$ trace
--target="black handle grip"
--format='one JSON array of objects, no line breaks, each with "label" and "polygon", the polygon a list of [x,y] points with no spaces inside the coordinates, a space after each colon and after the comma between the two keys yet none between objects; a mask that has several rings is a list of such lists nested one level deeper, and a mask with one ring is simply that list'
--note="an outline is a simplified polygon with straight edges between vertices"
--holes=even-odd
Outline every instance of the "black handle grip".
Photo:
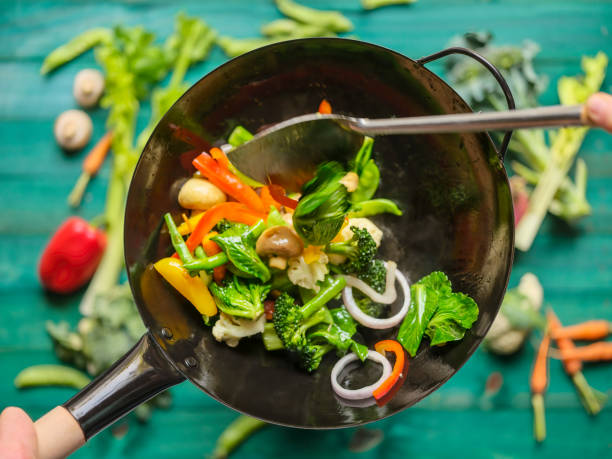
[{"label": "black handle grip", "polygon": [[[505,79],[497,68],[483,56],[470,49],[461,47],[451,47],[416,60],[419,64],[424,65],[430,62],[434,61],[452,54],[463,54],[475,60],[484,66],[493,76],[499,84],[507,101],[508,108],[511,110],[515,109],[515,102],[511,91],[508,84]],[[504,136],[498,152],[500,159],[504,160],[513,131],[508,131]]]}]

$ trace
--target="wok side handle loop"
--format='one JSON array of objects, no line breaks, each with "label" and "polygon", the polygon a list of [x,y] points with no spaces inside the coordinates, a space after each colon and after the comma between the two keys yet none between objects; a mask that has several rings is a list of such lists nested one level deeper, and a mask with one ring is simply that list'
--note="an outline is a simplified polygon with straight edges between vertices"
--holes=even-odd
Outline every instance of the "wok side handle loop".
[{"label": "wok side handle loop", "polygon": [[[110,368],[60,407],[56,408],[39,419],[35,424],[39,440],[39,453],[42,458],[64,457],[80,447],[86,441],[105,428],[160,392],[186,379],[167,359],[161,352],[149,333],[145,333],[138,343],[123,357]],[[61,446],[54,440],[53,432],[64,432],[71,441],[61,442]]]},{"label": "wok side handle loop", "polygon": [[[416,60],[419,64],[424,65],[428,63],[453,54],[461,54],[469,57],[475,60],[485,67],[489,71],[499,84],[506,99],[509,110],[515,109],[515,102],[511,91],[507,82],[499,70],[489,61],[485,57],[470,49],[462,47],[450,47],[435,53]],[[508,131],[504,136],[498,152],[499,158],[503,163],[513,131]]]}]

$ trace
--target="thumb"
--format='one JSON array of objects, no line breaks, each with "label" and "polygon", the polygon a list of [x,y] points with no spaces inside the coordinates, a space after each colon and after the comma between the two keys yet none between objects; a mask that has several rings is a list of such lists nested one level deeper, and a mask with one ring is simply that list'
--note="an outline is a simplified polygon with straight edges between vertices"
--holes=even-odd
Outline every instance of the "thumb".
[{"label": "thumb", "polygon": [[37,455],[37,439],[33,422],[29,417],[22,409],[13,407],[8,407],[0,415],[0,456],[4,459],[36,459]]},{"label": "thumb", "polygon": [[586,106],[587,117],[593,124],[606,130],[612,133],[612,95],[600,92],[591,96],[587,101]]}]

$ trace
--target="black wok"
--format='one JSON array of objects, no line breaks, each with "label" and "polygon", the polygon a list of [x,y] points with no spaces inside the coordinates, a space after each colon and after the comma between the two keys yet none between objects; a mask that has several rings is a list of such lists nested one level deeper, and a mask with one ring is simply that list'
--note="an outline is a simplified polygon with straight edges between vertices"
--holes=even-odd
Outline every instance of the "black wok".
[{"label": "black wok", "polygon": [[[395,200],[404,211],[403,217],[383,216],[376,220],[386,231],[381,250],[383,258],[394,260],[411,281],[435,270],[446,271],[455,289],[471,295],[479,305],[480,317],[462,341],[433,349],[424,344],[411,364],[404,386],[386,406],[350,407],[336,399],[330,385],[330,373],[335,357],[327,356],[315,374],[304,373],[281,354],[266,352],[258,339],[244,340],[235,350],[216,341],[198,313],[151,268],[151,263],[169,254],[170,242],[162,224],[164,212],[181,213],[175,197],[178,184],[193,173],[190,160],[202,149],[222,143],[238,123],[252,131],[294,116],[314,111],[323,97],[330,101],[336,113],[374,118],[467,112],[471,109],[448,85],[424,67],[425,60],[415,61],[375,45],[345,39],[309,39],[276,44],[248,53],[223,65],[200,80],[173,106],[156,128],[139,161],[130,187],[125,218],[125,257],[130,282],[141,316],[149,331],[122,360],[63,405],[36,422],[39,434],[63,424],[82,435],[73,434],[74,441],[55,452],[62,455],[162,390],[187,379],[208,394],[235,410],[275,423],[304,428],[339,428],[375,421],[409,407],[442,385],[464,364],[478,346],[497,313],[507,285],[513,257],[513,210],[508,181],[500,155],[487,133],[377,137],[375,145],[376,159],[381,168],[380,195]],[[396,329],[362,334],[370,348],[379,339],[396,336]]]}]

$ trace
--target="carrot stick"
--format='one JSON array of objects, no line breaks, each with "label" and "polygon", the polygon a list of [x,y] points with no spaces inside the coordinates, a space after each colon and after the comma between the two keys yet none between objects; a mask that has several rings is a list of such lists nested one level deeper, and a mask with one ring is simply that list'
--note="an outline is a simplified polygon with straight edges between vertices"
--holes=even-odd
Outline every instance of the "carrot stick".
[{"label": "carrot stick", "polygon": [[602,339],[608,336],[612,330],[611,323],[605,320],[591,320],[582,323],[557,329],[552,335],[554,339],[568,338],[574,340],[584,340],[593,341]]},{"label": "carrot stick", "polygon": [[612,342],[600,341],[589,345],[577,347],[571,349],[561,350],[561,356],[563,360],[568,359],[575,359],[583,362],[586,361],[603,361],[612,360]]},{"label": "carrot stick", "polygon": [[550,337],[545,335],[540,344],[533,367],[530,380],[530,385],[532,393],[532,404],[534,412],[534,436],[537,442],[541,442],[545,439],[546,433],[544,401],[543,395],[546,391],[548,384],[548,352],[550,345]]},{"label": "carrot stick", "polygon": [[325,99],[323,99],[320,104],[318,109],[318,113],[323,114],[330,114],[332,113],[332,109],[330,103]]},{"label": "carrot stick", "polygon": [[228,170],[229,170],[229,160],[223,151],[219,148],[214,147],[210,149],[210,154],[218,163],[223,169]]},{"label": "carrot stick", "polygon": [[281,206],[281,204],[275,200],[274,199],[271,194],[270,189],[268,185],[265,186],[261,188],[260,197],[263,203],[267,210],[268,212],[271,206],[273,206],[278,210],[280,210]]},{"label": "carrot stick", "polygon": [[[570,376],[579,396],[580,400],[588,414],[593,415],[597,414],[602,409],[607,397],[603,394],[591,387],[588,383],[582,372],[582,364],[581,360],[577,359],[564,358],[562,353],[562,362],[566,373]],[[550,308],[547,312],[548,329],[550,334],[554,336],[562,329],[562,323]],[[575,350],[575,345],[571,339],[562,337],[558,338],[555,337],[556,345],[562,352]]]},{"label": "carrot stick", "polygon": [[83,195],[91,178],[96,175],[102,165],[111,146],[112,142],[112,133],[108,132],[100,139],[87,155],[82,165],[82,172],[68,197],[68,204],[72,207],[78,207],[82,200]]}]

